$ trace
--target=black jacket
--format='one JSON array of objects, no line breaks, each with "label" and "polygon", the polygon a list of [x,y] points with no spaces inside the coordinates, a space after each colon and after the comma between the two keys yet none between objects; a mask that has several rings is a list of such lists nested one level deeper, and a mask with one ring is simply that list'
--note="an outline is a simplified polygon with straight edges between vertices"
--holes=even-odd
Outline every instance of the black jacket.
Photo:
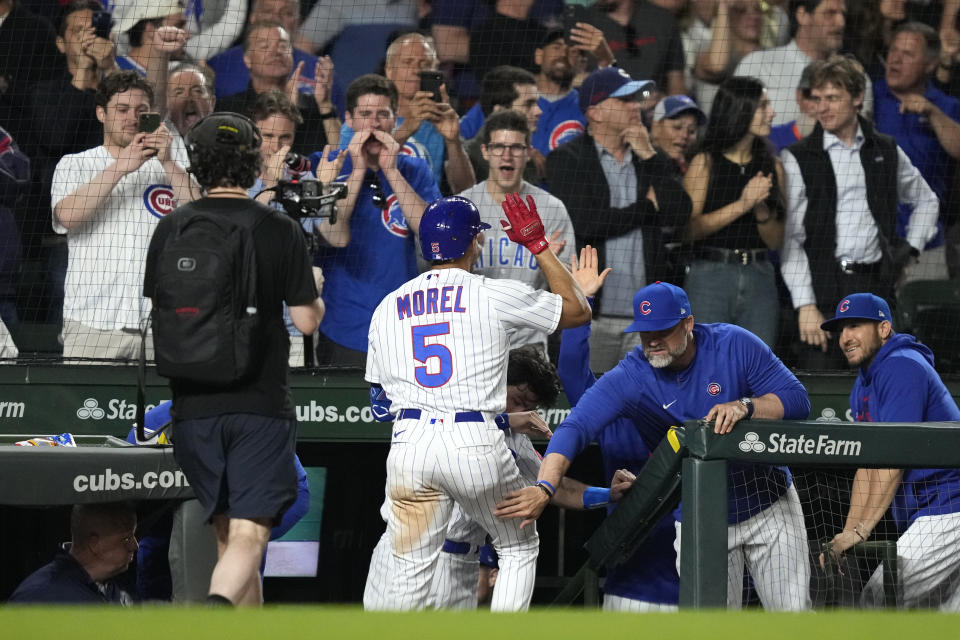
[{"label": "black jacket", "polygon": [[26,578],[17,588],[9,599],[9,603],[92,604],[131,604],[130,596],[112,581],[107,581],[101,590],[84,569],[65,548],[61,548],[51,562],[45,565]]},{"label": "black jacket", "polygon": [[[668,273],[663,246],[662,227],[683,227],[688,220],[693,204],[676,175],[675,162],[661,151],[646,161],[633,153],[633,164],[637,175],[638,195],[635,203],[623,208],[611,208],[610,203],[610,191],[593,138],[588,132],[551,151],[547,158],[547,183],[549,192],[557,197],[564,203],[573,224],[578,249],[589,243],[598,249],[601,270],[606,266],[604,242],[642,227],[646,275],[649,282],[664,279]],[[656,207],[645,196],[652,185],[660,207]]]}]

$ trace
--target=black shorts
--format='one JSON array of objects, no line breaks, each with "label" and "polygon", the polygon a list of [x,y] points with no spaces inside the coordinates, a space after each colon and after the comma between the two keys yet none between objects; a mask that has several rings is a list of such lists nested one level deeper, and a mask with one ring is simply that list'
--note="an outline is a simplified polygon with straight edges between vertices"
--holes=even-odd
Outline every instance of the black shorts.
[{"label": "black shorts", "polygon": [[278,522],[297,497],[297,477],[295,463],[296,420],[237,413],[205,418],[175,421],[173,425],[174,455],[202,506],[207,520],[218,514],[244,519],[265,518]]}]

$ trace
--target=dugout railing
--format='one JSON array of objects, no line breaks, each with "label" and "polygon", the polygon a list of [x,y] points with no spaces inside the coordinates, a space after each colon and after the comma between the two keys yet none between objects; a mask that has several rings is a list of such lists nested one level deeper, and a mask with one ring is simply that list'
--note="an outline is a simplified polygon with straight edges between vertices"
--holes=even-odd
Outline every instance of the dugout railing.
[{"label": "dugout railing", "polygon": [[[731,433],[721,437],[713,432],[712,422],[691,421],[670,430],[639,475],[633,489],[584,545],[590,558],[553,602],[558,605],[570,604],[583,592],[585,606],[598,604],[598,571],[629,556],[660,518],[668,514],[682,498],[680,585],[681,608],[719,608],[727,606],[727,466],[729,461],[820,468],[960,468],[960,423],[854,423],[799,421],[761,421],[742,423]],[[884,601],[887,606],[897,606],[896,542],[877,541],[856,545],[849,553],[883,562]]]}]

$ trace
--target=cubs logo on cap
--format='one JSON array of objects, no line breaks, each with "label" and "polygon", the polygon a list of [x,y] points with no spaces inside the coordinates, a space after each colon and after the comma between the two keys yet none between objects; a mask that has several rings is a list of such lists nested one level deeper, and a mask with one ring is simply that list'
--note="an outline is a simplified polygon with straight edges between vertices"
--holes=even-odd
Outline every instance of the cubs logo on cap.
[{"label": "cubs logo on cap", "polygon": [[672,284],[661,282],[656,282],[641,289],[636,293],[633,300],[634,310],[634,321],[623,332],[652,331],[659,331],[673,327],[683,319],[692,315],[689,301],[687,295],[683,289]]},{"label": "cubs logo on cap", "polygon": [[847,296],[837,305],[835,316],[821,324],[820,328],[825,331],[835,331],[841,329],[844,320],[854,319],[878,322],[886,321],[892,324],[893,320],[888,304],[885,300],[871,293],[855,293]]}]

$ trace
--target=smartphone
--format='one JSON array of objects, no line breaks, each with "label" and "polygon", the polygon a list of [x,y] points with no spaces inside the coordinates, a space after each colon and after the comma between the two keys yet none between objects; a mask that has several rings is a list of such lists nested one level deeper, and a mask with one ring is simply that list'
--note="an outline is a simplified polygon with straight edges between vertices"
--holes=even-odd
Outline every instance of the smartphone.
[{"label": "smartphone", "polygon": [[425,70],[419,72],[420,82],[420,91],[427,91],[432,92],[432,98],[434,102],[442,102],[442,97],[440,93],[440,87],[445,81],[443,74],[438,71]]},{"label": "smartphone", "polygon": [[563,8],[562,20],[564,33],[564,37],[568,45],[572,45],[573,43],[571,32],[576,23],[580,21],[580,6],[573,4],[568,4]]},{"label": "smartphone", "polygon": [[92,14],[91,22],[94,29],[95,35],[97,37],[109,40],[109,37],[114,23],[112,17],[111,13],[103,11],[97,11]]},{"label": "smartphone", "polygon": [[138,132],[152,133],[160,126],[161,122],[160,114],[155,112],[147,112],[140,114],[139,119]]}]

